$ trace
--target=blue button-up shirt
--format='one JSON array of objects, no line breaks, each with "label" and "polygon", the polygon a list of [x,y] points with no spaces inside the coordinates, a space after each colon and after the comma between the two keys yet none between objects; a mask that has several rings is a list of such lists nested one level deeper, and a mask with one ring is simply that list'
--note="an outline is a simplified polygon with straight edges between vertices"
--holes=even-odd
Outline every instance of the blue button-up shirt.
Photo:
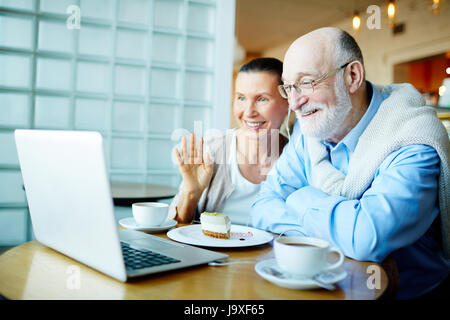
[{"label": "blue button-up shirt", "polygon": [[[423,145],[411,145],[403,147],[392,153],[383,161],[376,173],[372,184],[359,199],[348,199],[341,196],[329,195],[310,185],[311,177],[311,166],[305,139],[297,121],[290,141],[285,147],[282,154],[261,186],[261,190],[251,209],[252,224],[256,227],[279,234],[293,228],[308,236],[322,238],[339,247],[345,255],[356,260],[381,262],[390,254],[396,262],[400,276],[400,287],[397,298],[401,299],[417,297],[433,289],[446,277],[450,270],[450,261],[443,257],[440,228],[438,198],[439,156],[432,147]],[[337,144],[323,142],[329,151],[330,161],[334,167],[346,174],[350,160],[361,135],[376,113],[381,103],[386,97],[367,81],[372,90],[371,102],[364,115],[355,127]]]}]

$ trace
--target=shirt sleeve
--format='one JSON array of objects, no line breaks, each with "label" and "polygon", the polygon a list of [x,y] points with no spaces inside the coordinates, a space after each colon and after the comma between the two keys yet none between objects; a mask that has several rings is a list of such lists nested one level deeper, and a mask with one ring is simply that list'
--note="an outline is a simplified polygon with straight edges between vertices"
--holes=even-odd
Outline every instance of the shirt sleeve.
[{"label": "shirt sleeve", "polygon": [[275,163],[268,175],[265,181],[261,183],[261,188],[251,208],[250,212],[253,226],[262,229],[277,233],[281,233],[291,229],[303,232],[298,222],[298,213],[292,210],[288,211],[286,205],[286,200],[291,193],[298,189],[307,185],[307,180],[305,170],[303,157],[301,156],[302,152],[297,153],[296,149],[302,149],[303,145],[303,136],[299,133],[298,122],[296,122],[290,141],[285,147],[280,157]]},{"label": "shirt sleeve", "polygon": [[421,145],[412,145],[401,148],[387,157],[378,170],[372,184],[365,192],[360,199],[352,200],[339,196],[331,196],[312,186],[304,186],[291,193],[286,199],[284,209],[292,216],[296,216],[304,234],[314,237],[325,239],[341,248],[346,256],[359,260],[380,262],[394,250],[407,246],[415,242],[425,233],[439,213],[437,204],[438,194],[439,156],[432,147]]}]

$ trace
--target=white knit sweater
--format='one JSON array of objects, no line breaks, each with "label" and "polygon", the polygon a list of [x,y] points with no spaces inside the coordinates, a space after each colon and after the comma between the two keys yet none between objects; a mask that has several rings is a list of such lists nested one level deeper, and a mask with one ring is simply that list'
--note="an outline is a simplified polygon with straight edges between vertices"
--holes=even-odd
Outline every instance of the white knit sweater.
[{"label": "white knit sweater", "polygon": [[340,195],[349,199],[357,199],[361,197],[363,192],[371,185],[377,170],[386,157],[391,153],[406,145],[418,144],[429,145],[436,150],[440,158],[439,195],[439,202],[444,253],[445,257],[450,259],[450,194],[449,173],[450,146],[448,135],[443,125],[436,115],[434,108],[424,106],[425,103],[420,93],[410,84],[394,84],[381,88],[382,93],[389,96],[381,104],[378,111],[361,136],[349,163],[347,175],[333,167],[329,161],[327,149],[319,140],[312,138],[307,138],[308,153],[311,159],[312,171],[312,185],[329,194]]}]

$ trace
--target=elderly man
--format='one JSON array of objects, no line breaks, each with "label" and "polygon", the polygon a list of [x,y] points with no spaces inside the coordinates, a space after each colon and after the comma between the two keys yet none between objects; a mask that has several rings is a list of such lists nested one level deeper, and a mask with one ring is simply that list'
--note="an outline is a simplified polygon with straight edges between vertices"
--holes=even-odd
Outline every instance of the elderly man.
[{"label": "elderly man", "polygon": [[431,107],[425,107],[421,95],[408,83],[377,88],[366,80],[362,54],[354,39],[346,32],[333,28],[321,28],[298,38],[286,52],[283,71],[283,84],[279,88],[281,93],[288,101],[297,118],[291,139],[265,181],[251,211],[252,223],[256,227],[278,233],[294,229],[308,236],[322,238],[341,248],[346,256],[359,260],[381,262],[389,256],[397,264],[401,283],[396,298],[415,298],[435,289],[447,278],[450,268],[450,233],[449,142],[447,133]]}]

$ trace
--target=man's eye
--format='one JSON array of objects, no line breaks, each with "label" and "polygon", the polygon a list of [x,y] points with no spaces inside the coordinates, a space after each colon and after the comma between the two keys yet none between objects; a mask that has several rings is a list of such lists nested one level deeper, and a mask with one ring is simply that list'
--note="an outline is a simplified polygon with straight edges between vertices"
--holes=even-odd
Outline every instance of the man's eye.
[{"label": "man's eye", "polygon": [[262,96],[259,100],[262,102],[266,102],[269,100],[267,98],[263,97]]},{"label": "man's eye", "polygon": [[245,101],[245,98],[243,96],[239,96],[237,99],[240,101]]}]

